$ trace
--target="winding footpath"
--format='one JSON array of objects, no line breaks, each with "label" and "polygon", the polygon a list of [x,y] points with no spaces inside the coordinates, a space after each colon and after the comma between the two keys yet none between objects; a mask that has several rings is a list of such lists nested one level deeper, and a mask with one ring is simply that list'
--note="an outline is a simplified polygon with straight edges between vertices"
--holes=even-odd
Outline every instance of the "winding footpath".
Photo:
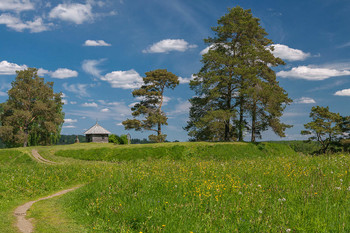
[{"label": "winding footpath", "polygon": [[[32,233],[33,231],[33,226],[31,222],[31,219],[26,219],[25,217],[30,207],[35,203],[39,201],[48,199],[65,194],[74,190],[82,186],[77,186],[72,188],[60,191],[52,195],[38,199],[37,200],[28,202],[23,205],[20,206],[15,209],[14,214],[16,216],[17,220],[16,227],[23,233]],[[32,150],[32,154],[35,159],[39,162],[47,164],[57,164],[57,163],[47,160],[40,156],[40,155],[37,150]]]}]

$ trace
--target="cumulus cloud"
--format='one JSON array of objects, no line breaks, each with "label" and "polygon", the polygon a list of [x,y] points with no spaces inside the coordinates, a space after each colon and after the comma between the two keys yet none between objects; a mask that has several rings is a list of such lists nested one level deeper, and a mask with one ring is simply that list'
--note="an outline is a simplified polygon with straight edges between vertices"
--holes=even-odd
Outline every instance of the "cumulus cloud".
[{"label": "cumulus cloud", "polygon": [[10,14],[1,14],[0,17],[0,24],[4,24],[5,25],[9,28],[19,32],[21,32],[25,30],[29,30],[32,33],[36,33],[45,31],[49,30],[53,23],[47,24],[44,23],[41,17],[37,17],[34,21],[27,21],[23,22],[21,19]]},{"label": "cumulus cloud", "polygon": [[77,119],[64,119],[64,123],[68,123],[69,124],[78,122],[77,121]]},{"label": "cumulus cloud", "polygon": [[285,60],[292,61],[302,61],[306,59],[311,56],[311,55],[312,54],[303,52],[302,50],[296,49],[291,48],[285,45],[279,44],[273,44],[274,49],[272,52],[274,55],[275,56]]},{"label": "cumulus cloud", "polygon": [[97,66],[105,60],[103,59],[99,59],[101,60],[84,60],[82,64],[82,68],[86,73],[91,74],[91,75],[96,77],[101,78],[101,72],[102,72]]},{"label": "cumulus cloud", "polygon": [[313,104],[317,102],[313,99],[308,97],[302,97],[293,101],[296,103],[301,104]]},{"label": "cumulus cloud", "polygon": [[203,55],[209,52],[210,49],[213,48],[213,45],[209,45],[211,46],[208,46],[200,52],[200,55]]},{"label": "cumulus cloud", "polygon": [[105,108],[101,109],[101,112],[110,112],[110,109],[108,108]]},{"label": "cumulus cloud", "polygon": [[63,79],[74,77],[77,77],[78,76],[78,72],[76,71],[65,68],[60,68],[55,71],[50,73],[50,75],[52,78]]},{"label": "cumulus cloud", "polygon": [[11,63],[7,61],[1,61],[0,64],[0,75],[15,75],[17,70],[18,71],[23,70],[29,68],[25,65],[20,65],[13,63]]},{"label": "cumulus cloud", "polygon": [[76,94],[82,97],[86,97],[90,95],[87,92],[87,88],[91,86],[92,85],[84,84],[69,84],[65,83],[62,85],[65,90]]},{"label": "cumulus cloud", "polygon": [[190,81],[194,79],[194,77],[195,77],[192,73],[191,78],[185,78],[179,77],[179,80],[180,84],[186,84],[190,82]]},{"label": "cumulus cloud", "polygon": [[98,107],[98,104],[94,102],[90,102],[92,103],[85,103],[80,106],[87,107]]},{"label": "cumulus cloud", "polygon": [[189,108],[190,110],[191,105],[189,101],[185,101],[179,100],[179,103],[176,105],[175,106],[173,111],[169,112],[169,116],[173,116],[177,115],[188,114],[189,112]]},{"label": "cumulus cloud", "polygon": [[84,44],[82,45],[87,46],[111,46],[111,44],[107,43],[103,40],[86,40]]},{"label": "cumulus cloud", "polygon": [[334,93],[334,95],[339,96],[350,96],[350,89],[344,89],[339,91],[338,91]]},{"label": "cumulus cloud", "polygon": [[350,71],[348,70],[342,70],[329,68],[325,68],[306,66],[298,66],[300,67],[295,67],[288,71],[281,71],[277,73],[277,76],[284,78],[292,78],[309,80],[313,81],[320,80],[324,80],[333,77],[350,75]]},{"label": "cumulus cloud", "polygon": [[191,45],[186,41],[183,39],[166,39],[155,43],[148,48],[142,51],[144,53],[167,53],[171,51],[178,51],[183,52],[191,48],[195,48],[198,46],[196,45]]},{"label": "cumulus cloud", "polygon": [[143,81],[142,77],[139,74],[139,73],[132,69],[131,70],[125,71],[114,71],[105,75],[106,76],[101,77],[101,80],[109,82],[113,88],[132,89],[138,88],[142,85]]},{"label": "cumulus cloud", "polygon": [[34,9],[34,4],[29,1],[31,0],[1,0],[0,3],[0,10],[5,11],[14,11],[18,12],[32,10]]},{"label": "cumulus cloud", "polygon": [[64,3],[58,5],[50,11],[49,16],[51,18],[56,18],[64,21],[68,21],[77,24],[81,24],[87,21],[91,21],[95,18],[92,12],[92,7],[89,3],[85,4],[75,3]]}]

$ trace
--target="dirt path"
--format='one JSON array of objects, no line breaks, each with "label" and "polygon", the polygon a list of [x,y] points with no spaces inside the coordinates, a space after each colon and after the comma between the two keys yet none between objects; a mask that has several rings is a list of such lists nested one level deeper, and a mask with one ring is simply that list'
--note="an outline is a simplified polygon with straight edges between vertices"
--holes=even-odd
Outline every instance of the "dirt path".
[{"label": "dirt path", "polygon": [[33,226],[31,222],[31,219],[26,219],[25,217],[28,210],[33,204],[39,201],[48,199],[61,195],[65,194],[74,190],[82,186],[78,186],[76,187],[64,190],[61,191],[49,196],[41,198],[37,200],[28,202],[16,208],[16,209],[14,212],[14,214],[17,218],[17,223],[16,225],[20,231],[20,232],[25,233],[29,233],[33,232]]},{"label": "dirt path", "polygon": [[47,164],[58,164],[55,162],[47,160],[40,155],[37,150],[33,149],[32,152],[32,154],[36,161],[37,160],[39,162]]}]

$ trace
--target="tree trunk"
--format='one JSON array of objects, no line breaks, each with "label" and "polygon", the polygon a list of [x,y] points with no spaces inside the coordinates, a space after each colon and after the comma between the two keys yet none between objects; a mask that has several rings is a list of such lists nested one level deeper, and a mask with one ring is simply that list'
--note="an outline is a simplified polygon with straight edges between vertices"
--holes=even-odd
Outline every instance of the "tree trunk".
[{"label": "tree trunk", "polygon": [[252,108],[252,116],[251,131],[251,142],[255,142],[256,134],[255,136],[256,128],[256,104],[254,101]]},{"label": "tree trunk", "polygon": [[28,131],[26,127],[24,130],[25,138],[24,136],[24,140],[23,147],[27,147],[28,145]]},{"label": "tree trunk", "polygon": [[161,135],[161,123],[158,122],[158,126],[157,133],[158,136]]},{"label": "tree trunk", "polygon": [[243,98],[241,95],[240,99],[239,108],[239,127],[238,131],[239,129],[238,136],[238,141],[243,141],[243,132],[244,126],[243,122],[244,120],[244,116],[243,112],[244,114],[243,103]]}]

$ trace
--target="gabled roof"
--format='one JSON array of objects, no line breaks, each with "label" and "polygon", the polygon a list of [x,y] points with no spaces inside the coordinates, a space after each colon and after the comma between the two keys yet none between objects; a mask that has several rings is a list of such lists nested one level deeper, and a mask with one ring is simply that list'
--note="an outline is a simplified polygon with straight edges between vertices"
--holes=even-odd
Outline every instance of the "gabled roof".
[{"label": "gabled roof", "polygon": [[96,124],[89,129],[83,134],[87,134],[85,135],[89,134],[111,134],[111,132],[109,132],[109,131],[105,129],[96,122]]}]

